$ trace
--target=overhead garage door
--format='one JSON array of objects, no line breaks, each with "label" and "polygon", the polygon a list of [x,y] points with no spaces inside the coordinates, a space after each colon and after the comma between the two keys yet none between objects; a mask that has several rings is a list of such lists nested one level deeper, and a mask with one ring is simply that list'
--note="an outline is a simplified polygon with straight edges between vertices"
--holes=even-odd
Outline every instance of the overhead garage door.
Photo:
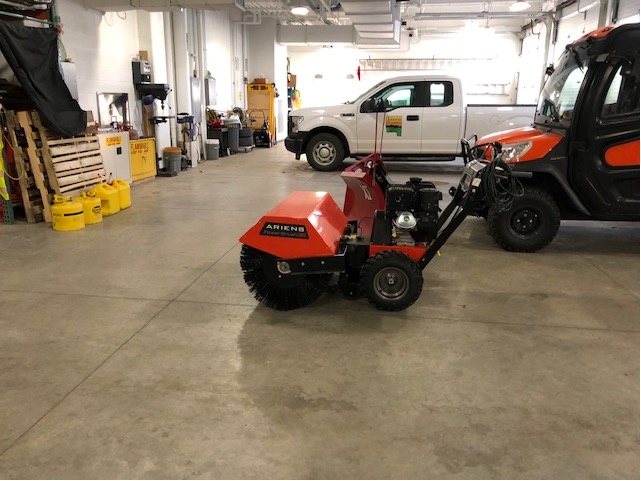
[{"label": "overhead garage door", "polygon": [[523,40],[522,48],[518,89],[517,96],[517,104],[533,104],[537,103],[541,87],[541,83],[543,76],[544,67],[546,63],[545,56],[545,29],[540,29],[539,33],[527,35]]},{"label": "overhead garage door", "polygon": [[554,58],[557,59],[563,51],[566,45],[576,40],[585,34],[598,28],[599,2],[594,0],[581,0],[561,10],[561,18],[558,24],[558,32],[556,37],[557,41],[554,47]]},{"label": "overhead garage door", "polygon": [[618,23],[628,23],[639,22],[640,5],[638,0],[620,0],[617,12],[613,12],[613,15]]}]

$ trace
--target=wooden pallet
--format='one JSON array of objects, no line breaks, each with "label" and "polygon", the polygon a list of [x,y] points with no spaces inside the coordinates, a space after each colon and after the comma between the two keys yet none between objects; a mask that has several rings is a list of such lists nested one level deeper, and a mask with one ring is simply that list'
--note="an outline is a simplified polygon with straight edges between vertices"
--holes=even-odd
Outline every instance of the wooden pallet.
[{"label": "wooden pallet", "polygon": [[85,191],[106,180],[106,175],[100,150],[100,144],[91,112],[87,112],[87,128],[84,134],[73,137],[67,137],[47,129],[43,125],[36,111],[23,111],[19,112],[7,112],[7,122],[11,140],[15,147],[16,168],[25,173],[20,182],[22,196],[28,223],[40,221],[51,222],[51,214],[50,207],[54,194],[73,196]]},{"label": "wooden pallet", "polygon": [[88,111],[88,127],[84,134],[74,137],[64,137],[59,135],[54,135],[44,127],[37,112],[31,112],[32,123],[38,131],[39,139],[42,145],[41,152],[45,168],[47,172],[50,185],[55,193],[67,196],[76,194],[81,191],[86,190],[106,180],[106,175],[100,150],[100,143],[97,136],[93,117]]},{"label": "wooden pallet", "polygon": [[24,211],[28,223],[35,223],[43,220],[44,205],[40,192],[36,186],[35,180],[31,170],[31,166],[28,155],[25,151],[18,137],[18,133],[20,129],[16,115],[13,111],[7,111],[5,116],[7,123],[9,138],[13,151],[21,194]]}]

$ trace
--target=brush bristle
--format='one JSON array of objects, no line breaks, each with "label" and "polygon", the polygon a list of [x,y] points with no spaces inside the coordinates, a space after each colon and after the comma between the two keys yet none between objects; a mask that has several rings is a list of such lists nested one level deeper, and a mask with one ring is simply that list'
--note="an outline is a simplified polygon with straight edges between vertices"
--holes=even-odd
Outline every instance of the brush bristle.
[{"label": "brush bristle", "polygon": [[[288,285],[278,285],[269,279],[265,272],[266,265],[265,261],[272,260],[273,256],[243,244],[240,259],[240,263],[244,279],[250,291],[258,301],[267,306],[277,310],[286,311],[306,306],[320,297],[327,289],[331,274],[320,274],[301,276],[288,279]],[[293,286],[291,280],[295,281]]]}]

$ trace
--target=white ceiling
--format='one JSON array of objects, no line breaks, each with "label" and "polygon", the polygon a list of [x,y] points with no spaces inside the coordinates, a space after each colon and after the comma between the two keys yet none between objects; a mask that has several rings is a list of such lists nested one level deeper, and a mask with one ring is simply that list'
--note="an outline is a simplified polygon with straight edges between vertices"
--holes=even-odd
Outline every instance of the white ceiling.
[{"label": "white ceiling", "polygon": [[[230,8],[239,12],[244,11],[245,20],[254,20],[265,17],[275,18],[281,25],[354,25],[357,31],[393,31],[395,21],[402,23],[402,30],[415,29],[430,31],[439,30],[450,30],[462,27],[471,21],[482,27],[491,27],[497,31],[518,32],[535,17],[555,9],[555,0],[528,0],[530,7],[526,10],[517,13],[509,11],[509,6],[515,0],[408,0],[404,1],[392,0],[84,0],[85,6],[106,11],[141,9],[153,11],[166,10],[180,7],[210,9]],[[291,13],[291,6],[301,5],[309,8],[310,12],[304,16],[296,16]],[[1,5],[7,0],[0,0]]]},{"label": "white ceiling", "polygon": [[[514,0],[411,0],[399,2],[392,0],[245,0],[244,5],[248,13],[277,18],[280,24],[293,25],[297,24],[314,25],[329,24],[348,25],[353,24],[360,31],[358,25],[377,25],[369,30],[390,28],[395,18],[401,22],[403,30],[440,31],[452,31],[472,22],[481,27],[490,27],[499,32],[518,32],[534,18],[539,18],[546,12],[552,12],[555,7],[554,0],[528,0],[531,7],[521,12],[511,12],[509,8]],[[303,17],[292,15],[290,11],[292,5],[304,5],[310,7],[310,13]]]}]

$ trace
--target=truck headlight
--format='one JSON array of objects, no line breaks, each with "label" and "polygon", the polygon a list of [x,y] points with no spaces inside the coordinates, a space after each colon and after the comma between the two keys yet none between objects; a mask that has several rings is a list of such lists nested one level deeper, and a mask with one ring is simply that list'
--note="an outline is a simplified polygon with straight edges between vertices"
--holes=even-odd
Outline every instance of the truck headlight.
[{"label": "truck headlight", "polygon": [[532,146],[532,142],[528,141],[511,144],[502,144],[502,151],[500,155],[500,160],[507,162],[513,162],[524,156],[528,152]]},{"label": "truck headlight", "polygon": [[304,116],[290,116],[291,125],[291,129],[292,133],[297,133],[299,124],[304,120]]}]

